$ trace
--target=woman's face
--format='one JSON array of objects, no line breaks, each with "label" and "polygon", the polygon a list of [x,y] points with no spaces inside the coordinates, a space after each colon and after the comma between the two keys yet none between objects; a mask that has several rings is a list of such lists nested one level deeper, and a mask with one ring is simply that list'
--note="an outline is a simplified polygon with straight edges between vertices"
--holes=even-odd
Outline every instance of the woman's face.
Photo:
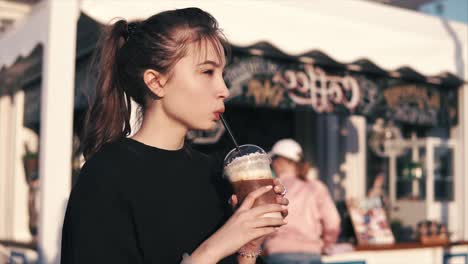
[{"label": "woman's face", "polygon": [[284,158],[280,156],[276,156],[272,161],[272,167],[275,172],[277,176],[281,177],[281,176],[286,174],[289,175],[297,175],[298,171],[297,170],[297,165],[294,161]]},{"label": "woman's face", "polygon": [[219,119],[219,115],[224,112],[224,100],[229,96],[229,92],[225,84],[223,77],[223,71],[226,63],[224,57],[224,53],[218,54],[213,42],[208,41],[205,43],[196,43],[190,44],[187,48],[187,55],[177,62],[173,70],[171,77],[165,86],[165,94],[161,101],[165,111],[168,116],[180,123],[188,129],[205,130],[213,129]]}]

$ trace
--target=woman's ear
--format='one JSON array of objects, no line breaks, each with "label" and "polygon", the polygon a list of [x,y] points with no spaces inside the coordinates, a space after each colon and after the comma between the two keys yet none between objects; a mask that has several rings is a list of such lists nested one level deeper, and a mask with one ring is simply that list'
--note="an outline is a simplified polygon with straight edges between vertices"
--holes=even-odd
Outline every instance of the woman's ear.
[{"label": "woman's ear", "polygon": [[154,94],[160,98],[164,97],[165,93],[165,91],[164,86],[167,81],[167,80],[164,75],[154,70],[150,69],[146,70],[145,70],[143,78],[145,83],[147,86],[152,92]]}]

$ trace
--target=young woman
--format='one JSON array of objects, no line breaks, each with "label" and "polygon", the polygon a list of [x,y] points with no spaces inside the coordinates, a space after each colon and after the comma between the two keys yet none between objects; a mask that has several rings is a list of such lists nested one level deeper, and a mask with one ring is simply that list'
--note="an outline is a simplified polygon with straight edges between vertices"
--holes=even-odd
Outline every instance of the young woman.
[{"label": "young woman", "polygon": [[291,203],[289,207],[288,224],[275,233],[268,237],[265,242],[265,249],[268,255],[266,260],[268,264],[285,264],[289,263],[306,264],[317,264],[321,263],[321,253],[328,246],[332,245],[336,240],[339,234],[340,226],[340,220],[338,212],[326,186],[318,180],[314,179],[306,181],[306,175],[310,166],[304,161],[302,147],[295,141],[291,139],[283,139],[276,142],[270,153],[273,159],[272,164],[273,169],[276,175],[284,185],[288,191],[287,197]]},{"label": "young woman", "polygon": [[[99,56],[99,75],[95,100],[88,113],[83,148],[84,154],[87,160],[71,193],[63,227],[61,260],[63,264],[80,263],[180,263],[184,257],[183,263],[203,264],[214,263],[232,263],[234,253],[242,249],[236,260],[240,263],[255,263],[259,245],[252,242],[274,232],[286,223],[281,219],[259,217],[266,212],[286,212],[287,201],[279,195],[278,203],[252,208],[255,199],[274,187],[270,186],[252,192],[227,220],[224,209],[228,199],[219,197],[221,174],[210,158],[190,148],[184,141],[187,131],[191,129],[204,130],[214,128],[224,110],[224,101],[229,94],[222,77],[227,46],[215,19],[207,13],[197,8],[188,8],[159,13],[143,21],[129,24],[124,20],[119,20],[111,26],[103,41]],[[141,128],[131,138],[126,138],[130,133],[131,98],[139,105],[142,116]],[[277,183],[274,189],[276,193],[283,193],[283,187]],[[238,200],[232,197],[233,204]]]}]

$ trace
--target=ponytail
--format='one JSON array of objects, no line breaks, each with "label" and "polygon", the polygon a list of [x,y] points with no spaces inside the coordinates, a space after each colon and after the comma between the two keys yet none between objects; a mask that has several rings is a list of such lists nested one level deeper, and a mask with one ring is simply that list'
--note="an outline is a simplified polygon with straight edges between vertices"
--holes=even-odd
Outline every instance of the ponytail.
[{"label": "ponytail", "polygon": [[100,46],[99,53],[95,55],[95,61],[97,62],[99,71],[94,100],[87,112],[86,116],[82,147],[84,157],[88,159],[99,150],[106,143],[111,142],[121,137],[128,136],[131,132],[130,121],[131,105],[130,96],[125,93],[124,86],[118,74],[121,70],[118,66],[119,52],[121,48],[125,43],[128,38],[128,23],[124,20],[120,20],[108,28],[100,42]]}]

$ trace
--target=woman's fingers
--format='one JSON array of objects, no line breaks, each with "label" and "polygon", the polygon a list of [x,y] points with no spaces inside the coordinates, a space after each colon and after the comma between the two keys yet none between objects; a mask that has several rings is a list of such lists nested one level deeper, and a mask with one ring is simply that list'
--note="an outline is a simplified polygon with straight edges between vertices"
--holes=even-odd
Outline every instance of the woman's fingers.
[{"label": "woman's fingers", "polygon": [[274,186],[274,192],[277,194],[284,196],[286,193],[286,188],[284,187],[279,179],[275,179],[273,180]]},{"label": "woman's fingers", "polygon": [[251,209],[256,199],[260,197],[262,195],[269,191],[274,187],[270,185],[268,185],[251,192],[252,193],[248,194],[239,208],[240,211],[246,210]]},{"label": "woman's fingers", "polygon": [[282,185],[281,180],[279,178],[275,178],[273,179],[273,183],[276,187],[278,185]]},{"label": "woman's fingers", "polygon": [[283,205],[287,205],[289,204],[289,200],[283,196],[279,195],[276,195],[276,202],[279,204]]},{"label": "woman's fingers", "polygon": [[[276,203],[283,205],[287,205],[289,204],[289,200],[283,196],[279,195],[276,195]],[[238,204],[238,200],[236,195],[234,194],[229,198],[228,203],[230,204],[232,208],[235,208]]]},{"label": "woman's fingers", "polygon": [[257,228],[252,231],[250,235],[252,236],[252,240],[260,237],[268,235],[275,232],[280,228],[276,227],[265,227],[263,228]]},{"label": "woman's fingers", "polygon": [[278,227],[287,224],[287,221],[281,218],[267,217],[263,217],[257,219],[252,222],[252,227],[256,228],[269,227]]},{"label": "woman's fingers", "polygon": [[236,195],[234,193],[230,198],[228,202],[231,205],[232,209],[236,208],[238,204],[238,200]]},{"label": "woman's fingers", "polygon": [[[289,200],[283,196],[280,195],[276,195],[276,201],[278,204],[285,205],[285,206],[289,205]],[[288,214],[288,209],[284,209],[281,213],[284,219]]]},{"label": "woman's fingers", "polygon": [[287,217],[288,213],[288,209],[284,209],[286,210],[281,211],[282,217],[285,218]]},{"label": "woman's fingers", "polygon": [[280,212],[287,208],[287,207],[282,205],[276,204],[264,204],[251,209],[249,213],[256,217],[261,216],[267,213],[276,212]]}]

